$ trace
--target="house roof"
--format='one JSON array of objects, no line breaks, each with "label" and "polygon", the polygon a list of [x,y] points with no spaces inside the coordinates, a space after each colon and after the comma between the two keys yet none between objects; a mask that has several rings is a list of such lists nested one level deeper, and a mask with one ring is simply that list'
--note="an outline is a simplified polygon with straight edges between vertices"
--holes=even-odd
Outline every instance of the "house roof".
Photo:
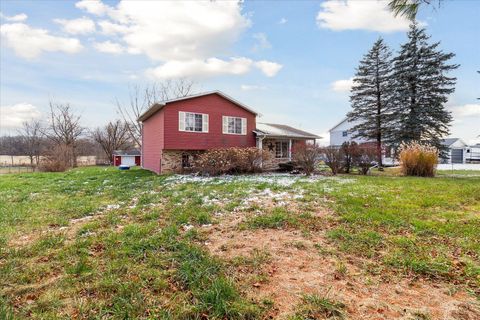
[{"label": "house roof", "polygon": [[466,146],[466,143],[462,140],[459,138],[446,138],[441,140],[441,144],[446,147],[449,147],[456,142],[459,141],[464,145]]},{"label": "house roof", "polygon": [[258,114],[257,112],[222,92],[217,90],[216,91],[212,91],[196,94],[190,95],[183,97],[168,100],[156,103],[149,108],[149,109],[139,116],[138,121],[142,121],[142,122],[146,120],[157,112],[169,103],[200,97],[213,94],[216,94],[226,99],[240,107],[256,115]]},{"label": "house roof", "polygon": [[262,123],[257,123],[254,132],[255,133],[260,136],[271,137],[284,137],[293,138],[314,139],[320,139],[321,137],[317,135],[304,131],[285,125],[280,124]]},{"label": "house roof", "polygon": [[329,130],[330,133],[332,131],[342,124],[348,120],[349,119],[345,117],[343,120],[342,120]]}]

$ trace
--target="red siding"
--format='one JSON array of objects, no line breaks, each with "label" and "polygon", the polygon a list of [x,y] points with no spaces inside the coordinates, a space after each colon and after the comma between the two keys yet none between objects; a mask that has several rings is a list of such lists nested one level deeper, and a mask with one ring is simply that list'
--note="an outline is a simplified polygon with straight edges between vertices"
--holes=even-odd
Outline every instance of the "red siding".
[{"label": "red siding", "polygon": [[[142,149],[142,154],[143,168],[159,173],[161,169],[160,163],[162,156],[162,150],[202,150],[218,148],[235,147],[253,147],[256,145],[253,131],[256,127],[256,116],[252,113],[248,111],[228,100],[216,94],[209,94],[209,95],[197,97],[190,99],[169,103],[165,107],[143,122]],[[187,132],[179,131],[179,111],[188,112],[204,113],[209,115],[209,133]],[[222,134],[222,116],[233,116],[247,118],[247,135]]]},{"label": "red siding", "polygon": [[163,147],[164,149],[164,110],[161,110],[149,118],[143,123],[142,142],[142,154],[143,168],[153,171],[160,174],[160,163]]},{"label": "red siding", "polygon": [[[164,136],[165,140],[164,148],[172,150],[202,150],[218,148],[235,147],[255,147],[255,138],[253,132],[256,126],[255,115],[224,98],[215,94],[208,95],[186,100],[170,103],[164,108],[165,118],[164,122],[165,126]],[[185,132],[179,131],[179,111],[203,113],[209,114],[209,133]],[[222,116],[234,116],[247,118],[247,135],[222,134]]]}]

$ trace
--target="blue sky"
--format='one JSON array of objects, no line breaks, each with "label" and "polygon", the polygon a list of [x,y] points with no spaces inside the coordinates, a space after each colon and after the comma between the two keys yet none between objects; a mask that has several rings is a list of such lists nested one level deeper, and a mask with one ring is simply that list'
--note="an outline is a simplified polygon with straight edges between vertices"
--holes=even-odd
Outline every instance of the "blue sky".
[{"label": "blue sky", "polygon": [[[344,117],[350,108],[348,87],[358,62],[380,35],[395,51],[406,39],[407,20],[395,18],[385,9],[385,2],[361,0],[327,1],[246,1],[242,4],[227,1],[170,3],[163,1],[129,2],[89,0],[79,1],[1,1],[0,118],[0,134],[13,132],[22,120],[45,117],[50,99],[71,104],[82,116],[86,127],[99,126],[117,117],[114,99],[127,100],[129,85],[141,85],[178,76],[193,77],[197,84],[196,91],[221,90],[257,110],[263,116],[257,121],[284,123],[328,137],[327,131]],[[472,143],[480,133],[480,75],[475,72],[480,69],[480,1],[444,1],[439,9],[423,8],[418,16],[434,41],[441,41],[442,50],[457,53],[454,61],[462,66],[452,74],[458,78],[456,89],[448,104],[455,118],[451,134]]]}]

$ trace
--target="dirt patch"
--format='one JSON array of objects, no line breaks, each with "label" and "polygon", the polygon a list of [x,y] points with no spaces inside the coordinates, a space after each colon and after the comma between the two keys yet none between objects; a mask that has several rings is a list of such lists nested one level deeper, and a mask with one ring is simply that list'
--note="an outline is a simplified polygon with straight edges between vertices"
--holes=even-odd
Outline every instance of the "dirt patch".
[{"label": "dirt patch", "polygon": [[[365,273],[358,267],[361,263],[339,253],[331,254],[322,254],[322,250],[334,250],[327,241],[322,231],[307,236],[298,230],[269,229],[249,230],[240,230],[235,226],[244,218],[237,214],[207,229],[208,237],[206,245],[211,254],[230,260],[240,257],[249,257],[253,251],[269,252],[270,259],[260,267],[265,280],[250,284],[247,294],[258,299],[268,298],[274,302],[274,308],[271,315],[275,318],[283,318],[293,313],[303,294],[317,294],[346,303],[348,319],[419,319],[424,316],[434,319],[480,319],[480,312],[477,301],[461,290],[448,295],[448,284],[394,277],[390,280]],[[237,278],[242,279],[241,275]]]}]

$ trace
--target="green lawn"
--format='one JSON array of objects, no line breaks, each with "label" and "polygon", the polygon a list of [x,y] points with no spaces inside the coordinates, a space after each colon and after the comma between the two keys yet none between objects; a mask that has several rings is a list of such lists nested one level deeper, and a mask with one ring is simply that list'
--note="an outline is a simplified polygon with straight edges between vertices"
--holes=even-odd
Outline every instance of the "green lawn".
[{"label": "green lawn", "polygon": [[[317,253],[337,257],[356,265],[366,277],[390,275],[399,279],[421,279],[429,283],[450,284],[473,298],[480,296],[480,175],[464,173],[453,176],[446,174],[431,179],[390,176],[384,173],[380,176],[363,176],[355,175],[309,179],[294,177],[249,177],[206,179],[171,176],[158,176],[142,170],[119,171],[113,168],[90,167],[77,169],[64,173],[36,173],[0,175],[0,318],[67,319],[71,318],[214,319],[263,319],[275,309],[275,301],[248,295],[248,284],[236,271],[239,267],[256,269],[268,263],[268,258],[228,260],[211,254],[204,244],[209,236],[202,226],[221,225],[225,216],[246,215],[238,224],[238,231],[275,230],[299,230],[306,240],[322,235],[329,247]],[[348,305],[323,297],[308,294],[291,314],[294,320],[348,315]],[[315,215],[320,207],[333,213],[325,216]],[[304,244],[294,243],[300,251]]]}]

